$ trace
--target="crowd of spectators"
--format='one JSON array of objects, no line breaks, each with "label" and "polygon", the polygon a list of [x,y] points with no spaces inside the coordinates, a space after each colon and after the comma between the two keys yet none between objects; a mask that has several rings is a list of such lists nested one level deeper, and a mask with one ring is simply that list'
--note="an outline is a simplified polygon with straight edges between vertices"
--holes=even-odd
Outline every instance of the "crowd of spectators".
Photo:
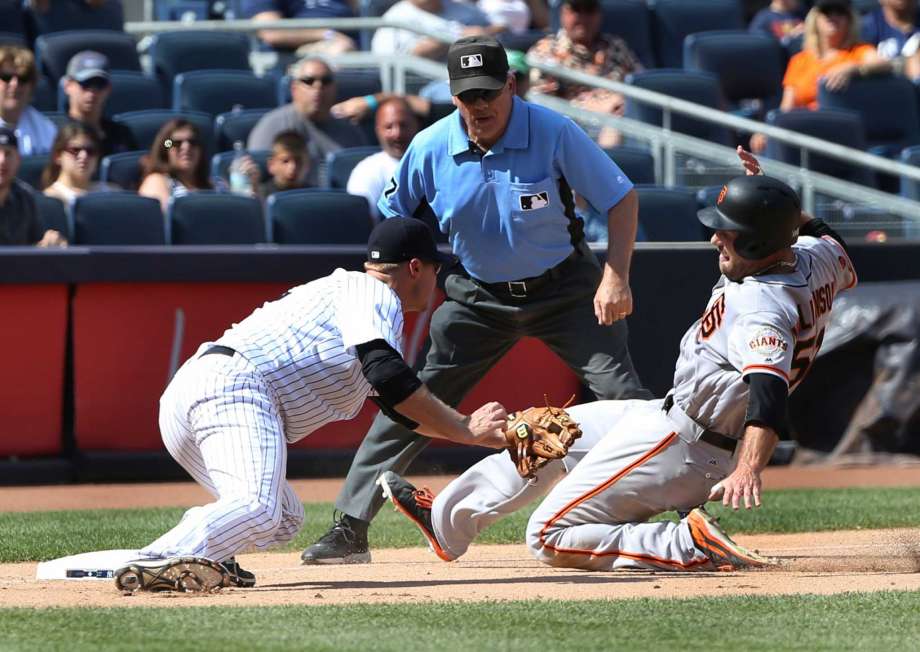
[{"label": "crowd of spectators", "polygon": [[[0,128],[3,135],[0,244],[26,241],[47,246],[66,243],[61,234],[40,228],[33,220],[34,206],[22,198],[28,187],[14,178],[22,156],[47,155],[48,161],[36,190],[68,204],[83,194],[121,189],[98,181],[101,159],[114,153],[147,151],[141,160],[138,194],[158,199],[165,211],[172,199],[197,190],[230,191],[227,180],[212,174],[204,137],[193,122],[179,118],[164,123],[151,143],[137,143],[131,129],[107,117],[105,108],[112,91],[112,70],[107,56],[91,49],[78,52],[71,58],[60,86],[66,114],[51,119],[32,106],[41,73],[31,48],[0,43]],[[359,48],[358,34],[326,29],[260,30],[257,37],[267,46],[290,56],[290,102],[266,112],[248,134],[245,150],[264,153],[259,163],[247,153],[236,163],[249,182],[251,194],[264,200],[277,191],[322,186],[328,155],[349,148],[378,144],[382,150],[357,163],[347,181],[347,192],[367,198],[372,219],[377,219],[376,202],[417,130],[453,110],[447,81],[435,80],[417,95],[403,96],[382,92],[337,100],[336,72],[325,57]],[[575,107],[622,116],[627,102],[620,93],[564,81],[527,65],[526,57],[617,81],[644,70],[640,58],[621,34],[605,32],[601,0],[561,0],[556,31],[549,31],[550,10],[546,0],[399,0],[384,13],[384,18],[414,24],[450,37],[504,33],[518,35],[543,30],[527,52],[508,50],[509,64],[515,75],[516,92],[523,97],[531,90],[569,100]],[[774,0],[755,2],[748,29],[777,38],[791,50],[778,110],[816,109],[819,83],[832,91],[842,89],[855,77],[894,73],[920,81],[920,22],[916,0],[879,0],[878,7],[860,17],[849,0]],[[240,15],[260,22],[294,18],[336,18],[357,16],[354,0],[241,0]],[[442,61],[448,46],[440,40],[399,28],[380,28],[369,42],[372,52],[383,55],[411,54]],[[59,0],[85,13],[116,5],[118,0]],[[61,9],[49,0],[29,0],[30,9],[39,19]],[[609,128],[592,134],[604,148],[620,145],[620,134]],[[754,133],[749,145],[756,152],[764,150],[766,138]]]}]

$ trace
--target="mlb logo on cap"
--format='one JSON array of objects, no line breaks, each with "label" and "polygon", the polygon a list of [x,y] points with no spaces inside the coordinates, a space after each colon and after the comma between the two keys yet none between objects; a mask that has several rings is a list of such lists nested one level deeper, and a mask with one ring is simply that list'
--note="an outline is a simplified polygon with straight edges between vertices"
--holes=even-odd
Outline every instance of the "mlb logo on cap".
[{"label": "mlb logo on cap", "polygon": [[466,69],[468,68],[481,67],[483,66],[483,59],[481,54],[474,54],[470,55],[465,55],[460,58],[461,68]]}]

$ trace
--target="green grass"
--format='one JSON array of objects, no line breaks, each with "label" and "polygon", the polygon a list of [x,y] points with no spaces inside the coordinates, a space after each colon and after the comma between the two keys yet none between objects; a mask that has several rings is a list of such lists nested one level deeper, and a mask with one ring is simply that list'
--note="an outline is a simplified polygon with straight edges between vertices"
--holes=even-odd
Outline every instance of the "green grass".
[{"label": "green grass", "polygon": [[831,596],[736,597],[677,600],[625,600],[619,601],[476,603],[422,603],[399,605],[300,606],[251,608],[192,607],[177,609],[139,608],[78,609],[0,609],[0,650],[65,650],[72,652],[106,649],[155,651],[258,650],[364,650],[405,652],[433,650],[534,650],[542,652],[605,650],[658,650],[662,649],[713,650],[857,649],[890,650],[914,649],[920,637],[920,592],[853,593]]},{"label": "green grass", "polygon": [[[711,507],[730,533],[796,532],[846,529],[920,526],[920,488],[851,488],[843,489],[786,490],[766,492],[763,507],[757,510],[733,513],[718,506]],[[93,550],[142,547],[176,524],[184,510],[172,509],[95,510],[56,512],[0,513],[0,562],[37,561]],[[370,543],[373,548],[422,546],[422,540],[416,529],[387,505],[382,510],[370,531]],[[332,505],[311,503],[306,505],[305,528],[285,550],[301,550],[326,531],[331,521]],[[499,522],[480,536],[479,543],[521,543],[531,508],[517,513]]]}]

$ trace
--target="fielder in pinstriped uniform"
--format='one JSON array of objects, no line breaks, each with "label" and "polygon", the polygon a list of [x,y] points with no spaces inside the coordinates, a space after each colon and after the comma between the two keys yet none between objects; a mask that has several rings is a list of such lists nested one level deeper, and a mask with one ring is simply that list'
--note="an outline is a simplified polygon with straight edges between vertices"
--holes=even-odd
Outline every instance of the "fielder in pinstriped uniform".
[{"label": "fielder in pinstriped uniform", "polygon": [[177,526],[140,551],[144,559],[116,571],[116,586],[123,590],[212,590],[221,586],[253,586],[256,578],[236,565],[234,555],[248,548],[260,549],[292,539],[299,530],[304,518],[303,506],[285,478],[287,447],[329,422],[354,418],[369,395],[390,417],[419,432],[464,443],[501,447],[505,408],[490,402],[466,418],[431,395],[403,360],[403,313],[427,307],[441,262],[452,262],[452,257],[438,252],[430,228],[413,218],[392,218],[378,225],[370,235],[365,273],[338,270],[325,277],[294,288],[281,298],[265,304],[214,342],[205,343],[180,369],[160,400],[160,424],[163,440],[171,455],[217,500],[189,510]]},{"label": "fielder in pinstriped uniform", "polygon": [[[672,389],[664,400],[598,401],[566,410],[584,432],[563,460],[553,461],[538,471],[536,483],[521,478],[507,452],[493,455],[470,468],[435,498],[389,471],[379,479],[386,495],[420,528],[437,554],[446,561],[460,557],[483,528],[552,489],[527,524],[527,545],[539,560],[553,566],[600,570],[639,568],[662,570],[724,570],[767,565],[771,561],[734,543],[700,504],[720,498],[733,508],[760,506],[761,475],[782,432],[788,431],[787,398],[806,375],[820,347],[836,294],[857,284],[856,275],[841,238],[825,224],[802,213],[794,191],[777,180],[759,175],[734,178],[723,190],[716,207],[700,211],[700,220],[716,231],[711,241],[719,250],[720,277],[703,314],[683,336]],[[647,522],[652,516],[669,511],[683,513],[680,522]],[[739,152],[749,172],[760,168],[750,153]]]}]

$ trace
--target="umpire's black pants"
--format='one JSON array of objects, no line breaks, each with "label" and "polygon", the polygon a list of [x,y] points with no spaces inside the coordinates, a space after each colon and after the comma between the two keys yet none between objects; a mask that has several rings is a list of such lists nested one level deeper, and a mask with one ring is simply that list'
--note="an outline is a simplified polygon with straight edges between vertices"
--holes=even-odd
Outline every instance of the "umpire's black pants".
[{"label": "umpire's black pants", "polygon": [[[653,398],[650,392],[642,387],[628,352],[626,322],[622,320],[611,326],[599,326],[593,307],[593,298],[600,279],[600,268],[594,255],[583,244],[581,256],[574,256],[559,277],[526,299],[515,299],[491,292],[463,274],[450,274],[445,281],[446,300],[433,314],[430,327],[431,345],[420,378],[432,392],[447,404],[456,407],[479,380],[522,336],[538,338],[563,359],[599,399]],[[409,465],[431,440],[399,425],[379,413],[356,454],[336,503],[337,509],[353,517],[370,521],[384,502],[375,480],[387,469],[403,475]]]}]

